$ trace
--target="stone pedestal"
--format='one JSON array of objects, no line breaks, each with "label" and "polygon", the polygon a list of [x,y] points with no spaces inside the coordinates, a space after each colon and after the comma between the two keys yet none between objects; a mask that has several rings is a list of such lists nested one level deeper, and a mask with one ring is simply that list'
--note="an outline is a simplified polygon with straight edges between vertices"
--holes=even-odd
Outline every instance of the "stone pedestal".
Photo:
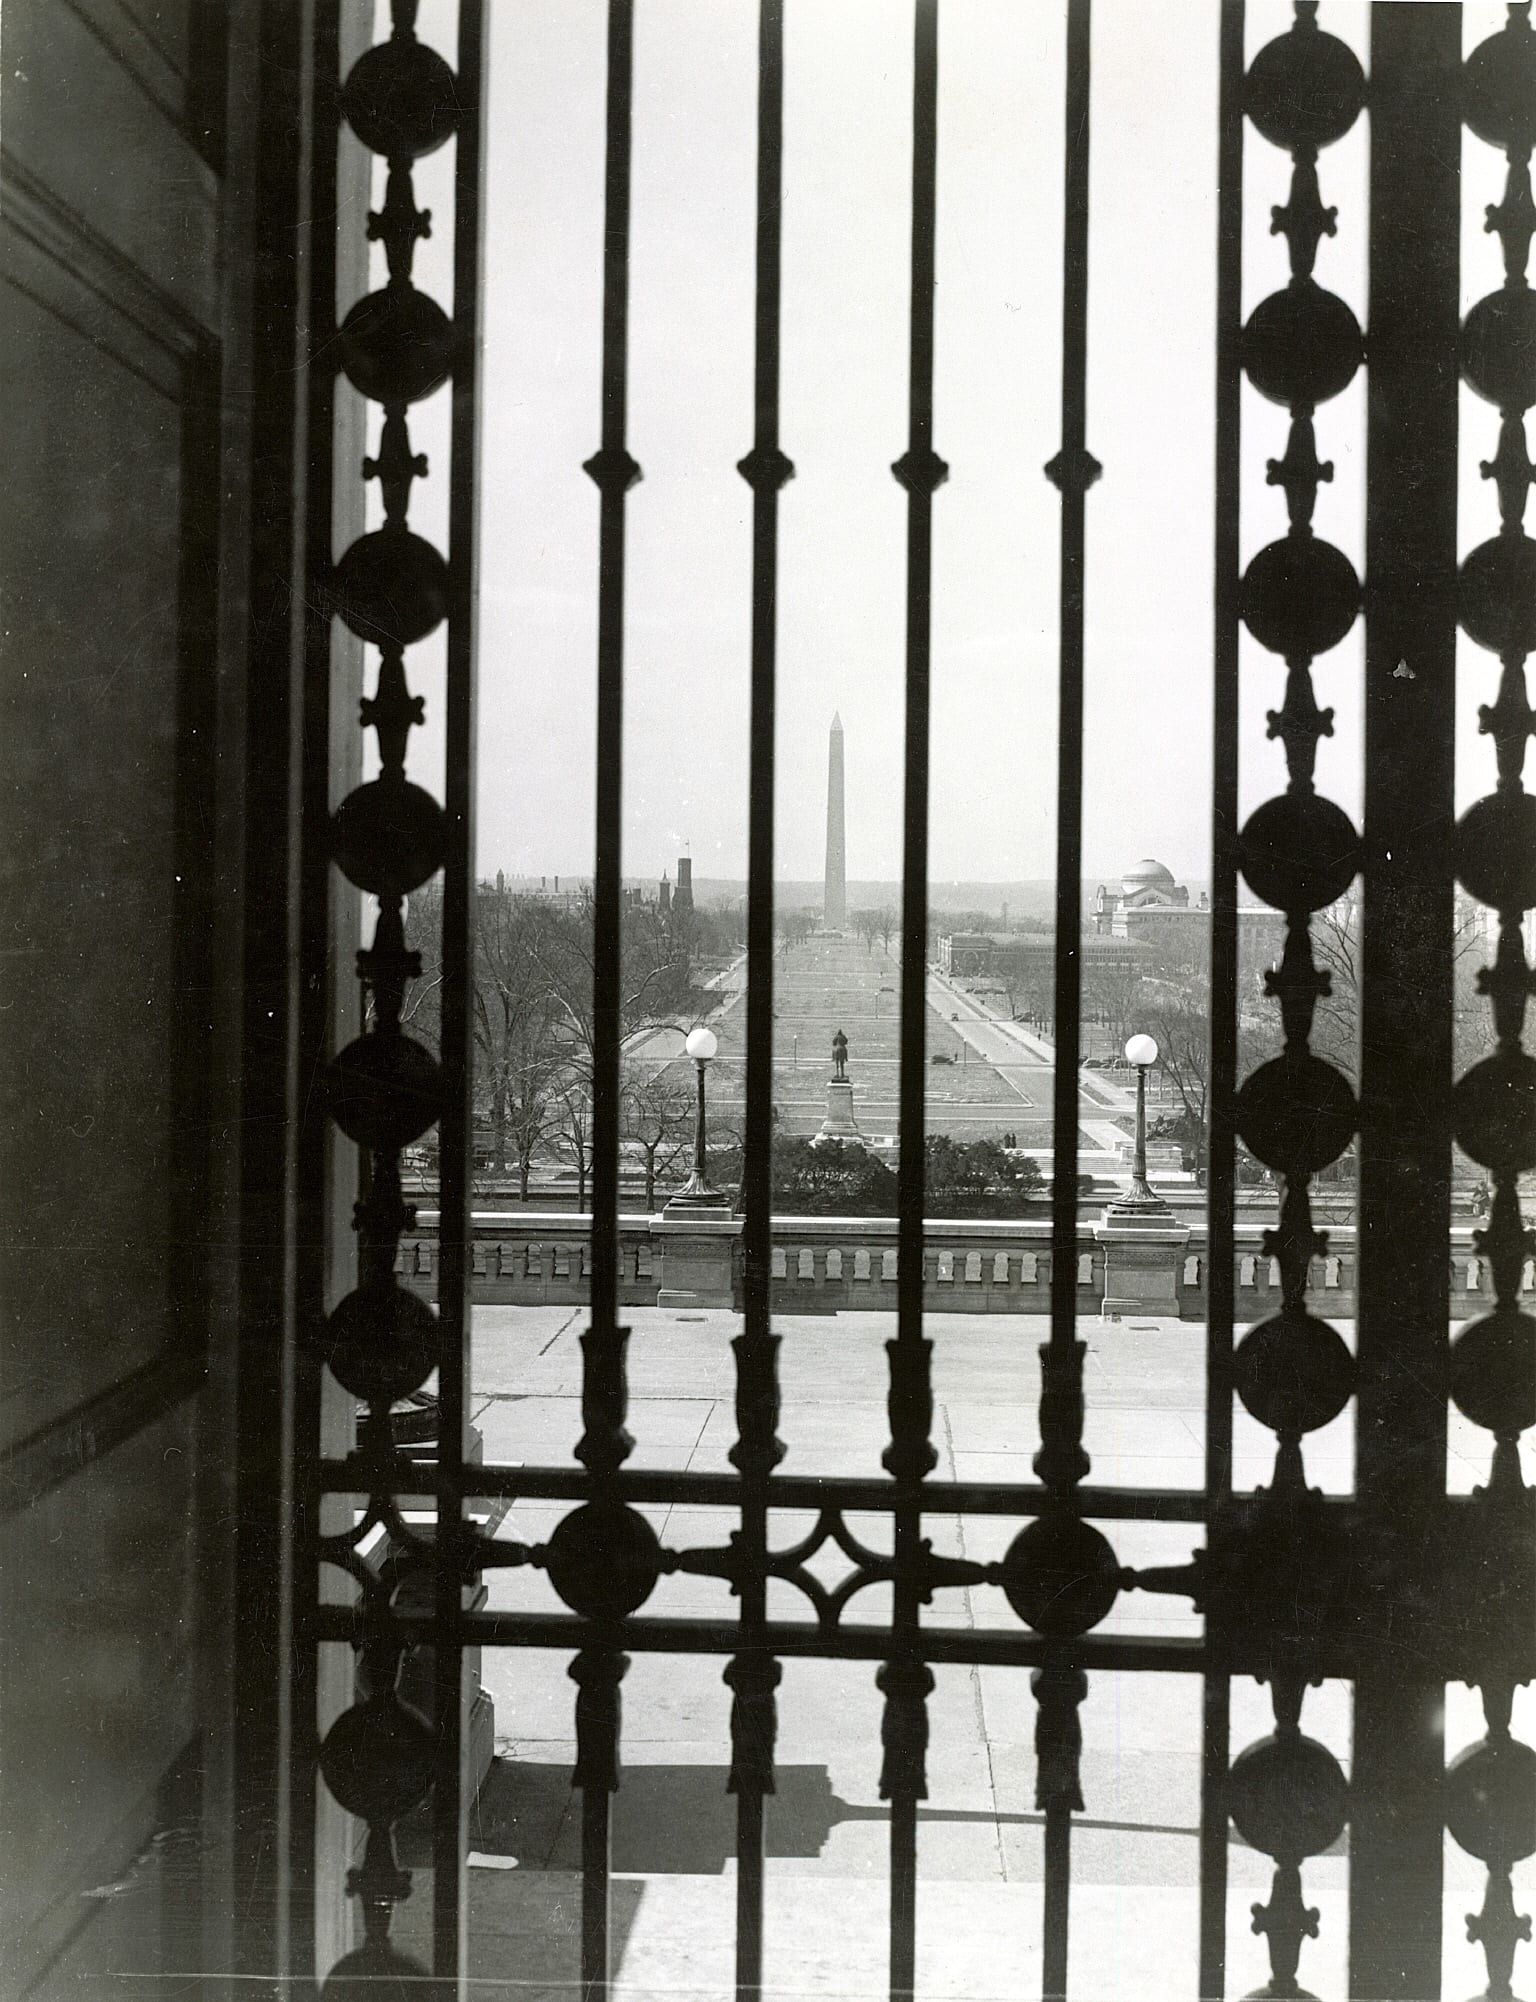
[{"label": "stone pedestal", "polygon": [[834,1078],[828,1081],[826,1089],[827,1110],[816,1139],[862,1140],[863,1136],[854,1117],[853,1106],[854,1087],[851,1080]]},{"label": "stone pedestal", "polygon": [[669,1202],[653,1226],[653,1243],[661,1253],[661,1270],[657,1306],[674,1309],[732,1308],[735,1304],[733,1273],[734,1246],[740,1232],[740,1221],[732,1215],[728,1198],[717,1199],[677,1198]]},{"label": "stone pedestal", "polygon": [[1179,1221],[1172,1211],[1160,1204],[1155,1208],[1110,1205],[1093,1232],[1105,1251],[1105,1274],[1102,1319],[1113,1322],[1135,1313],[1174,1319],[1179,1316],[1179,1279],[1190,1236],[1190,1227]]}]

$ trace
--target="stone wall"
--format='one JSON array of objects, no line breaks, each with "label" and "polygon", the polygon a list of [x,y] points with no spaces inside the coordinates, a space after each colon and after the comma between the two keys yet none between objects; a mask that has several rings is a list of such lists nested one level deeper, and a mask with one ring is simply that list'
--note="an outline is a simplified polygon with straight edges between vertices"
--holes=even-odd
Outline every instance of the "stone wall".
[{"label": "stone wall", "polygon": [[[894,1311],[897,1303],[897,1233],[894,1219],[775,1218],[772,1273],[774,1305],[783,1312]],[[1049,1313],[1052,1261],[1048,1222],[930,1221],[924,1255],[924,1301],[931,1312]],[[587,1298],[590,1258],[587,1221],[570,1214],[478,1213],[472,1257],[476,1300],[488,1304],[580,1304]],[[627,1306],[654,1305],[661,1282],[663,1239],[659,1218],[631,1214],[621,1219],[621,1302]],[[1264,1253],[1261,1226],[1239,1230],[1235,1252],[1236,1320],[1244,1325],[1273,1315],[1280,1307],[1279,1263]],[[1352,1226],[1332,1229],[1329,1256],[1312,1261],[1310,1309],[1322,1318],[1351,1319],[1355,1313],[1356,1251]],[[1451,1320],[1467,1319],[1492,1307],[1492,1289],[1486,1261],[1475,1252],[1471,1229],[1456,1229],[1448,1250]],[[1177,1257],[1174,1279],[1180,1318],[1198,1323],[1206,1318],[1209,1262],[1204,1230],[1196,1228]],[[425,1297],[436,1296],[435,1214],[423,1211],[401,1250],[399,1271]],[[1076,1282],[1079,1313],[1098,1314],[1104,1296],[1104,1250],[1086,1223],[1078,1240]],[[734,1247],[739,1300],[740,1240]]]}]

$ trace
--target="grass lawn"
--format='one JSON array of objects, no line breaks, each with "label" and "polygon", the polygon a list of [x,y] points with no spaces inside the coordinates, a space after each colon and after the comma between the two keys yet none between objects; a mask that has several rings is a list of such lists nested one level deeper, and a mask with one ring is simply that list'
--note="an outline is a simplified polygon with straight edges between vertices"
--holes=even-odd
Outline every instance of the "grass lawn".
[{"label": "grass lawn", "polygon": [[[826,1083],[832,1073],[832,1040],[839,1028],[848,1039],[848,1072],[855,1086],[855,1116],[870,1135],[895,1131],[899,1090],[900,964],[877,944],[871,952],[858,940],[813,938],[774,960],[774,1096],[784,1131],[813,1134],[824,1113]],[[925,1006],[927,1065],[926,1128],[968,1138],[1016,1132],[1021,1146],[1045,1148],[1051,1144],[1052,1068],[1020,1051],[1019,1062],[998,1066],[983,1058],[932,1003]],[[739,1000],[714,1021],[720,1052],[710,1071],[710,1102],[724,1122],[738,1123],[744,1111],[746,1008]],[[664,1067],[670,1082],[692,1090],[692,1065],[681,1057]],[[1082,1110],[1102,1116],[1101,1108],[1085,1099]]]}]

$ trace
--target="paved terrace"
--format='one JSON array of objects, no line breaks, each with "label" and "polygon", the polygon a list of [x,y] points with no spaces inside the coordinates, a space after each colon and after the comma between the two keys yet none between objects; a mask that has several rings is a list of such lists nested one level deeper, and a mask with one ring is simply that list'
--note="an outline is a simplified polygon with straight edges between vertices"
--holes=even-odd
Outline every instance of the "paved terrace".
[{"label": "paved terrace", "polygon": [[[1081,2002],[1195,1995],[1200,1684],[1195,1676],[1096,1674],[1083,1712],[1085,1804],[1073,1845],[1071,1994]],[[729,1704],[719,1660],[635,1655],[624,1685],[624,1782],[615,1804],[617,2002],[729,1996],[732,1966],[734,1802],[725,1794]],[[931,1708],[930,1795],[920,1815],[919,1993],[942,2002],[1039,1994],[1042,1830],[1034,1804],[1034,1708],[1025,1670],[939,1668]],[[884,1997],[888,1827],[878,1792],[880,1703],[872,1665],[790,1660],[779,1693],[779,1791],[768,1807],[766,1999]],[[482,1676],[495,1701],[498,1756],[471,1827],[471,1970],[479,1996],[577,2002],[579,1799],[571,1790],[573,1692],[563,1654],[486,1651]],[[1096,1482],[1197,1488],[1202,1484],[1202,1332],[1186,1323],[1087,1323],[1087,1445]],[[1043,1318],[933,1314],[938,1478],[1030,1480]],[[891,1316],[847,1313],[832,1320],[779,1316],[787,1473],[879,1473]],[[475,1319],[475,1413],[489,1459],[568,1465],[579,1429],[581,1309],[478,1307]],[[730,1313],[687,1317],[629,1311],[633,1466],[726,1470],[734,1429]],[[1305,1866],[1305,1896],[1321,1910],[1321,1936],[1303,1951],[1302,1984],[1316,1993],[1343,1995],[1347,1859],[1342,1846]],[[1250,1932],[1250,1906],[1268,1895],[1269,1863],[1232,1838],[1228,1994],[1247,1994],[1268,1980],[1263,1943]],[[1481,1901],[1481,1870],[1448,1844],[1447,1995],[1481,1990],[1481,1956],[1465,1943],[1459,1915]],[[1191,1526],[1111,1524],[1116,1549],[1131,1564],[1180,1561],[1200,1537]],[[1199,1630],[1186,1602],[1136,1593],[1123,1596],[1106,1628],[1176,1634]],[[645,1511],[666,1544],[719,1544],[733,1527],[729,1510],[654,1507]],[[730,1615],[728,1588],[708,1578],[664,1578],[646,1609],[659,1614]],[[995,1588],[945,1591],[924,1616],[933,1622],[1011,1628],[1013,1617]],[[930,1516],[925,1527],[941,1550],[998,1556],[1017,1524]],[[1312,1482],[1342,1489],[1351,1477],[1348,1417],[1307,1441]],[[1349,1759],[1347,1693],[1335,1685],[1309,1692],[1303,1724]],[[1272,1453],[1267,1434],[1237,1413],[1238,1484],[1267,1479]],[[1485,1475],[1485,1438],[1458,1424],[1452,1438],[1451,1481],[1463,1490]],[[1271,1728],[1263,1691],[1234,1687],[1234,1751]],[[555,1605],[539,1574],[493,1573],[493,1605]],[[545,1540],[563,1509],[519,1501],[504,1521],[505,1533]],[[425,1935],[430,1881],[424,1872],[395,1926],[402,1942]],[[1478,1714],[1453,1689],[1449,1723],[1453,1747],[1479,1734]],[[853,1517],[853,1532],[874,1548],[888,1547],[880,1518]],[[885,1617],[878,1586],[851,1605],[853,1619]],[[772,1616],[801,1618],[806,1601],[786,1583]],[[789,1543],[810,1521],[787,1513],[774,1521],[775,1543]],[[424,1844],[406,1842],[412,1867],[428,1862]]]}]

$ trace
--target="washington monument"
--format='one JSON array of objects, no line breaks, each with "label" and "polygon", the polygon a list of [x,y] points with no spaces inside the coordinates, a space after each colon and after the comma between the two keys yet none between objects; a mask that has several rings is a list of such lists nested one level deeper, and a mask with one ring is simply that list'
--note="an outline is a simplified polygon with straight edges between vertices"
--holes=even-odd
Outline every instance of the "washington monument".
[{"label": "washington monument", "polygon": [[827,800],[827,822],[823,925],[825,930],[840,932],[846,927],[846,863],[844,809],[844,737],[840,716],[835,712],[830,727]]}]

